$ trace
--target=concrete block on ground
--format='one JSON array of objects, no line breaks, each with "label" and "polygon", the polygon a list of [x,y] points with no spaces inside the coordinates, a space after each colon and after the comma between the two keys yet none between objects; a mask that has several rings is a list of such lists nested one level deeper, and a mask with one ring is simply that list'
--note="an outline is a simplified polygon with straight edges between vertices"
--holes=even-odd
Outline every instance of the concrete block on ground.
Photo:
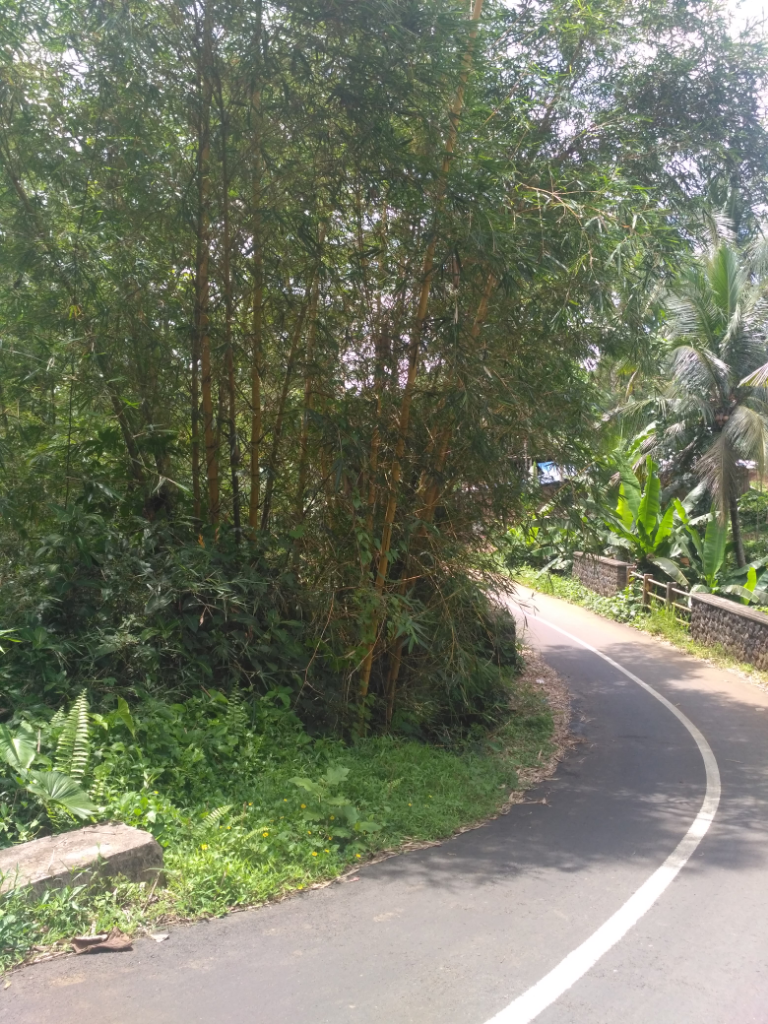
[{"label": "concrete block on ground", "polygon": [[29,885],[40,894],[47,889],[86,883],[96,877],[112,877],[121,875],[132,881],[152,884],[162,872],[164,852],[156,840],[147,832],[119,823],[88,826],[71,832],[31,841],[0,851],[0,891]]}]

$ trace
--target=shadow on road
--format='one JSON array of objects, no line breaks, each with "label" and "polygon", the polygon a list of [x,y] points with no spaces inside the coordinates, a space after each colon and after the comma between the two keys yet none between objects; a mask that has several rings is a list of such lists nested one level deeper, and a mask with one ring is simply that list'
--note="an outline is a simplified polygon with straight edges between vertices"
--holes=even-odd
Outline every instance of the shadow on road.
[{"label": "shadow on road", "polygon": [[[656,867],[677,844],[698,811],[705,791],[705,772],[699,751],[686,729],[660,703],[597,656],[568,642],[551,641],[551,632],[541,653],[571,686],[574,700],[572,723],[580,743],[566,755],[555,777],[529,792],[525,803],[480,829],[461,835],[440,847],[413,853],[368,869],[366,873],[381,879],[417,876],[422,884],[458,891],[470,886],[486,887],[505,883],[511,876],[551,869],[571,873],[619,862]],[[706,858],[696,855],[685,870],[704,873],[724,868],[730,871],[768,866],[768,709],[756,710],[762,695],[755,690],[755,705],[729,695],[725,682],[718,690],[718,671],[661,645],[657,653],[630,641],[602,645],[601,650],[672,700],[707,736],[719,764],[723,790],[717,817],[706,839]],[[592,678],[584,685],[584,666],[588,661]],[[703,674],[710,677],[706,688],[698,684]],[[547,633],[539,626],[539,639]]]}]

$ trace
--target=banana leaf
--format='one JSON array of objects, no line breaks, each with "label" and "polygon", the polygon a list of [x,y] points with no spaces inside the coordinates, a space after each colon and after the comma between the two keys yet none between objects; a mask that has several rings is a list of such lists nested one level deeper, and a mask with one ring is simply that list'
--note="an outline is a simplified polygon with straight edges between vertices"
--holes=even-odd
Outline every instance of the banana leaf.
[{"label": "banana leaf", "polygon": [[682,586],[688,588],[688,581],[681,568],[671,559],[660,556],[654,556],[649,559],[653,564],[657,565],[667,575]]}]

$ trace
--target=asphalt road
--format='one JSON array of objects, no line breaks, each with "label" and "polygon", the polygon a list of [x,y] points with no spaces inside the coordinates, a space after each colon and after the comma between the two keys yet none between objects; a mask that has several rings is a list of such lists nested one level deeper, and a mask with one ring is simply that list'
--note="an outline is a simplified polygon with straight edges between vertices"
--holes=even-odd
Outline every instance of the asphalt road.
[{"label": "asphalt road", "polygon": [[[275,905],[174,931],[164,944],[140,939],[132,953],[55,960],[17,972],[0,998],[2,1024],[225,1024],[485,1024],[548,973],[616,913],[673,852],[700,810],[706,789],[705,762],[689,731],[663,704],[608,663],[548,626],[529,619],[529,637],[572,688],[575,731],[583,741],[565,758],[556,775],[505,816],[438,847],[401,856],[360,870],[359,880],[330,886]],[[535,598],[541,616],[600,650],[660,692],[697,726],[715,752],[723,792],[714,821],[684,868],[643,917],[588,972],[535,1019],[542,1024],[768,1024],[768,694],[732,673],[706,666],[636,632],[546,597]]]}]

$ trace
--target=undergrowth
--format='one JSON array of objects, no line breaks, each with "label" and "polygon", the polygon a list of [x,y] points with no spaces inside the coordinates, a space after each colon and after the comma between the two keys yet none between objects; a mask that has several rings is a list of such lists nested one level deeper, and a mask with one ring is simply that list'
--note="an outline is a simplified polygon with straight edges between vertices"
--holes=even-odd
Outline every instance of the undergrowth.
[{"label": "undergrowth", "polygon": [[328,610],[349,599],[346,587],[301,586],[294,571],[295,546],[186,533],[178,524],[125,522],[78,509],[55,513],[55,531],[13,546],[0,544],[0,622],[9,627],[0,664],[0,848],[76,827],[87,821],[118,821],[150,831],[165,850],[163,884],[75,885],[37,900],[21,890],[0,897],[0,970],[24,959],[33,946],[46,946],[79,932],[116,926],[127,932],[169,921],[215,915],[302,889],[390,848],[449,836],[456,828],[494,813],[517,782],[517,769],[534,765],[551,751],[552,718],[544,700],[519,683],[513,619],[499,614],[474,577],[445,566],[437,603],[420,590],[410,606],[401,600],[391,646],[402,635],[402,668],[391,721],[384,714],[382,666],[362,714],[351,683],[359,657],[360,608],[351,604],[334,620]]},{"label": "undergrowth", "polygon": [[519,566],[514,569],[513,574],[516,583],[527,585],[539,591],[587,608],[605,617],[619,622],[638,625],[645,616],[642,604],[642,588],[637,584],[633,583],[624,591],[609,597],[600,595],[584,586],[575,578],[568,576],[562,576],[526,566]]},{"label": "undergrowth", "polygon": [[[81,759],[83,784],[102,809],[101,820],[118,820],[150,831],[164,848],[166,881],[160,886],[122,882],[69,887],[34,900],[20,889],[0,897],[0,969],[23,960],[33,946],[44,946],[89,930],[107,931],[114,926],[129,934],[164,922],[222,914],[236,907],[255,904],[339,875],[345,868],[405,842],[434,840],[450,835],[456,828],[494,813],[517,782],[517,769],[536,764],[551,751],[552,717],[543,697],[518,685],[511,695],[511,712],[496,733],[452,750],[401,738],[369,737],[349,746],[336,739],[311,737],[291,709],[285,692],[277,691],[260,700],[247,701],[215,691],[175,704],[147,700],[129,712],[89,715],[87,764]],[[5,845],[68,825],[60,808],[58,822],[46,821],[43,810],[19,791],[13,804],[5,797],[0,824]],[[25,713],[15,726],[36,729],[44,749],[55,740],[55,726]]]},{"label": "undergrowth", "polygon": [[[53,510],[31,537],[0,533],[0,626],[12,633],[0,663],[0,723],[22,708],[61,707],[85,688],[94,707],[124,700],[184,701],[204,687],[259,696],[274,690],[290,691],[292,704],[311,734],[357,734],[361,716],[357,670],[365,654],[367,639],[361,632],[371,594],[344,576],[348,569],[359,580],[359,551],[352,567],[329,577],[298,558],[293,538],[274,535],[237,539],[231,530],[197,532],[187,521],[149,521],[114,509],[88,510],[79,506]],[[388,603],[385,653],[376,658],[362,715],[370,732],[392,731],[418,740],[446,743],[495,726],[505,700],[505,676],[515,673],[514,621],[499,615],[476,579],[457,554],[455,561],[445,555],[407,599],[401,594]],[[393,706],[389,703],[389,660],[396,650],[401,661]]]}]

